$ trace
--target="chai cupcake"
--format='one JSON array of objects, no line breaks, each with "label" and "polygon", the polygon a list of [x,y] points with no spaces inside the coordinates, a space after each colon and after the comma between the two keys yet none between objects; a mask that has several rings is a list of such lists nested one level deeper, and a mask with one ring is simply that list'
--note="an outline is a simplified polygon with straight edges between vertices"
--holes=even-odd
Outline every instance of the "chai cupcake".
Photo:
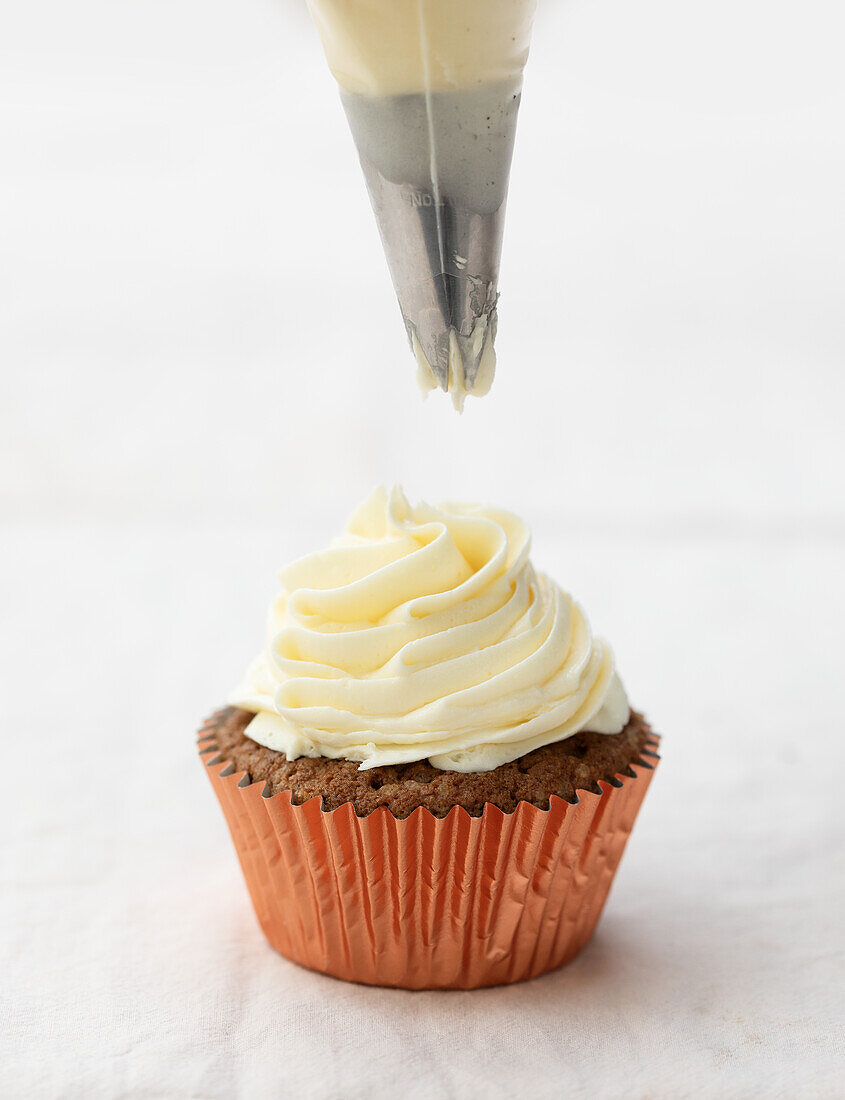
[{"label": "chai cupcake", "polygon": [[299,964],[348,980],[409,988],[472,988],[534,977],[568,962],[591,938],[656,762],[656,740],[643,716],[631,710],[609,646],[593,634],[579,604],[530,564],[530,533],[519,518],[499,509],[460,504],[412,506],[399,490],[378,490],[354,513],[344,536],[281,571],[281,589],[271,607],[265,647],[227,703],[200,730],[200,750],[228,823],[260,924],[272,946]]}]

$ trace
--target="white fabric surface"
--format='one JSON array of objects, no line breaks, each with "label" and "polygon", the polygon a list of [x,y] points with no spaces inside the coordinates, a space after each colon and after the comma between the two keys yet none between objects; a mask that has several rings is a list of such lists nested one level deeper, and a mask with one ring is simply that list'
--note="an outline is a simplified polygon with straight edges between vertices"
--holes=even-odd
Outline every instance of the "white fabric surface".
[{"label": "white fabric surface", "polygon": [[2,964],[7,1023],[0,1077],[2,1095],[254,1097],[482,1096],[835,1097],[841,1082],[841,923],[843,891],[841,622],[845,607],[840,538],[808,544],[793,537],[573,539],[540,541],[544,559],[588,588],[614,630],[618,655],[632,691],[665,734],[664,755],[593,945],[565,971],[522,987],[466,994],[409,994],[352,987],[301,970],[271,953],[255,923],[222,817],[192,752],[191,729],[218,702],[262,615],[253,591],[273,540],[272,532],[210,524],[203,530],[52,524],[13,530],[11,570],[5,571],[2,667],[14,672],[6,758],[13,794],[3,801],[16,842],[4,855]]},{"label": "white fabric surface", "polygon": [[[0,902],[0,1095],[12,1097],[381,1097],[824,1098],[841,1096],[843,843],[845,452],[842,429],[845,149],[839,4],[722,0],[704,7],[662,0],[544,5],[525,99],[504,264],[499,376],[492,395],[457,419],[444,401],[419,402],[375,232],[340,110],[302,12],[292,5],[220,0],[34,0],[0,10],[0,207],[7,212],[0,233],[0,697],[6,774]],[[664,735],[664,756],[593,944],[567,970],[525,986],[464,994],[410,994],[353,987],[302,971],[270,952],[257,929],[220,812],[193,752],[193,730],[231,687],[260,642],[275,566],[326,541],[373,483],[397,479],[415,496],[487,499],[522,512],[535,528],[535,561],[576,594],[614,647],[628,691]]]}]

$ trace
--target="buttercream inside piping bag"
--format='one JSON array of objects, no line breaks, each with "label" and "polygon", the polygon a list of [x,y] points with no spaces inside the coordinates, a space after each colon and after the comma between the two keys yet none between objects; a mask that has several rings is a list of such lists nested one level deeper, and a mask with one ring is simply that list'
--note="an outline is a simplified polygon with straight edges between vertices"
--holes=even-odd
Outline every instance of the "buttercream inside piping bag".
[{"label": "buttercream inside piping bag", "polygon": [[537,0],[308,0],[329,64],[339,86],[344,107],[355,142],[423,391],[441,387],[460,411],[467,395],[481,396],[489,390],[494,376],[499,271],[509,177],[524,70]]},{"label": "buttercream inside piping bag", "polygon": [[361,769],[428,759],[437,768],[466,772],[487,771],[582,730],[618,734],[629,721],[629,705],[608,644],[593,635],[581,607],[546,575],[535,571],[529,559],[530,533],[520,518],[500,509],[465,504],[411,505],[400,489],[376,489],[356,511],[345,532],[327,548],[297,561],[280,571],[281,590],[271,605],[266,645],[228,701],[256,713],[246,732],[254,740],[291,758],[322,756],[359,762]]}]

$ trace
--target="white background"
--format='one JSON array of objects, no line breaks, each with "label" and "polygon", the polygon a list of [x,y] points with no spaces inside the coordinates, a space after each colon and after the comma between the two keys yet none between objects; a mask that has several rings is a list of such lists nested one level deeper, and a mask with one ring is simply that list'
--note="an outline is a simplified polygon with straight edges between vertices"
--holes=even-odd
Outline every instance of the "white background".
[{"label": "white background", "polygon": [[[27,1097],[763,1097],[840,1095],[842,851],[845,399],[845,151],[842,7],[837,1],[543,0],[524,94],[503,264],[498,376],[492,394],[457,417],[441,394],[422,404],[346,123],[305,11],[291,0],[31,0],[0,6],[0,653],[5,772],[2,916],[0,1093]],[[193,753],[193,730],[232,686],[259,645],[277,565],[326,541],[374,483],[395,481],[415,497],[485,499],[524,513],[535,529],[535,560],[577,595],[614,646],[629,693],[664,735],[663,760],[594,944],[568,970],[523,987],[470,994],[409,994],[352,988],[302,971],[269,952],[255,924],[221,817]]]}]

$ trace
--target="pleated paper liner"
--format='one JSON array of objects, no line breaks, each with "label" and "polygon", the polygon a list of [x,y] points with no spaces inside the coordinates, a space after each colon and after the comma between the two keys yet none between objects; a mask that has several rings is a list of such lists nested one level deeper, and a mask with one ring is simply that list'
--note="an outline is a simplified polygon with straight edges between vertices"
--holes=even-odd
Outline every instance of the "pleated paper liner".
[{"label": "pleated paper liner", "polygon": [[324,813],[319,797],[293,806],[290,791],[265,798],[263,782],[251,782],[219,756],[208,724],[201,732],[199,750],[227,821],[260,925],[271,945],[284,956],[307,968],[355,982],[412,989],[467,989],[528,980],[565,965],[588,943],[596,927],[632,827],[658,761],[656,736],[650,742],[642,763],[631,766],[634,774],[599,783],[601,793],[580,790],[575,805],[553,795],[547,810],[522,801],[510,815],[487,803],[480,818],[456,806],[441,820],[422,807],[400,821],[384,806],[359,819],[350,803]]}]

